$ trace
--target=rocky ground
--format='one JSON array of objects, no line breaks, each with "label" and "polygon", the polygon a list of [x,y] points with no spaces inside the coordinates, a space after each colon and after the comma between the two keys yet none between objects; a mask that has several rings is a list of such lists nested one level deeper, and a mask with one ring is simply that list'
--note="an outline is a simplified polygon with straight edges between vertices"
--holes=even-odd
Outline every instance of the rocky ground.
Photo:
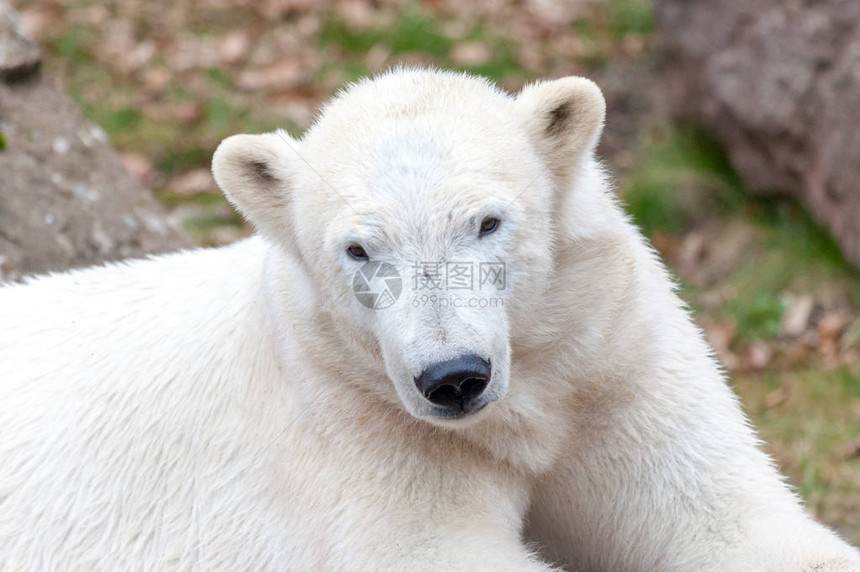
[{"label": "rocky ground", "polygon": [[644,0],[601,0],[574,2],[435,1],[420,4],[392,1],[317,2],[294,0],[173,2],[169,4],[131,0],[99,4],[84,0],[15,0],[25,26],[47,50],[46,68],[80,104],[86,115],[106,132],[132,174],[155,191],[199,245],[216,245],[233,241],[249,232],[216,190],[208,170],[211,153],[223,136],[283,127],[297,134],[308,126],[321,103],[345,82],[401,62],[453,67],[487,75],[513,91],[532,78],[570,74],[590,75],[606,90],[610,114],[601,154],[618,177],[618,188],[629,209],[678,276],[679,287],[728,370],[744,404],[776,458],[816,514],[860,545],[860,281],[832,240],[794,202],[781,198],[751,198],[716,143],[698,129],[669,122],[659,79],[651,4]]},{"label": "rocky ground", "polygon": [[51,79],[40,72],[41,54],[37,45],[22,32],[15,13],[4,0],[0,0],[0,281],[20,279],[23,275],[92,265],[101,262],[173,250],[189,245],[189,241],[165,213],[165,208],[126,170],[120,157],[111,147],[103,130],[84,118],[77,106]]}]

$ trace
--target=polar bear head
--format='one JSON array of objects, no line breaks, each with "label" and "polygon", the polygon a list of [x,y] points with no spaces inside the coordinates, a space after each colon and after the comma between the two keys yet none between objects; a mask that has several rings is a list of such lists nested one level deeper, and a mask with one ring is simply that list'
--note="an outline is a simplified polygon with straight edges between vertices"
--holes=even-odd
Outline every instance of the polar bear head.
[{"label": "polar bear head", "polygon": [[487,406],[506,397],[511,372],[512,340],[526,325],[553,278],[553,254],[562,226],[558,212],[592,154],[602,127],[605,105],[599,89],[587,79],[571,77],[531,85],[513,98],[479,77],[422,70],[398,70],[348,87],[325,107],[316,123],[299,141],[282,132],[230,137],[221,144],[212,161],[216,180],[232,203],[307,276],[315,294],[313,312],[326,314],[351,364],[385,372],[374,391],[400,403],[413,415],[441,425],[469,424],[482,416]]}]

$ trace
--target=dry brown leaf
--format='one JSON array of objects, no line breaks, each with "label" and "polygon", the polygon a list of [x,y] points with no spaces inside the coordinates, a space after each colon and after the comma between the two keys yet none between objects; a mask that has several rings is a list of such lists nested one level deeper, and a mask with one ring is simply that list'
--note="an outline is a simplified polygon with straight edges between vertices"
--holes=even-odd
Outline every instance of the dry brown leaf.
[{"label": "dry brown leaf", "polygon": [[278,89],[290,89],[301,85],[305,80],[305,70],[297,58],[283,59],[268,67],[260,69],[253,69],[245,71],[238,76],[237,87],[246,91],[254,91]]},{"label": "dry brown leaf", "polygon": [[125,153],[120,156],[127,171],[128,171],[143,184],[148,187],[151,187],[154,173],[154,167],[151,161],[146,157],[137,153]]},{"label": "dry brown leaf", "polygon": [[248,55],[250,48],[250,41],[247,34],[243,31],[234,31],[221,38],[218,44],[218,53],[220,58],[224,63],[231,64],[235,64],[241,61]]},{"label": "dry brown leaf", "polygon": [[166,188],[178,194],[189,196],[198,194],[203,192],[214,191],[217,187],[209,168],[199,168],[179,175],[168,180]]},{"label": "dry brown leaf", "polygon": [[732,321],[726,320],[708,324],[705,328],[706,337],[711,346],[718,352],[722,352],[728,350],[736,335],[737,331],[737,325]]},{"label": "dry brown leaf", "polygon": [[651,241],[653,246],[662,256],[668,260],[673,261],[677,260],[681,249],[681,242],[677,236],[659,231],[655,231],[651,236]]},{"label": "dry brown leaf", "polygon": [[846,322],[845,316],[840,313],[829,313],[820,320],[817,327],[817,331],[819,339],[819,352],[825,360],[824,367],[828,369],[835,367],[836,363],[835,359],[838,352],[838,340],[841,331]]},{"label": "dry brown leaf", "polygon": [[807,326],[814,307],[814,301],[811,295],[804,295],[788,298],[789,308],[783,318],[781,325],[782,334],[791,337],[796,337],[801,335],[805,330]]},{"label": "dry brown leaf", "polygon": [[202,116],[203,111],[200,103],[196,101],[190,101],[181,103],[167,104],[158,104],[152,103],[144,104],[141,108],[144,114],[149,117],[156,120],[168,122],[191,123],[199,120]]},{"label": "dry brown leaf", "polygon": [[777,407],[785,402],[788,397],[788,392],[784,387],[780,387],[766,394],[764,401],[765,408],[771,409]]},{"label": "dry brown leaf", "polygon": [[459,65],[466,66],[477,66],[485,64],[491,60],[493,56],[492,50],[485,43],[476,41],[462,42],[458,43],[452,48],[450,56],[453,61]]},{"label": "dry brown leaf", "polygon": [[752,371],[765,369],[771,363],[773,356],[773,349],[763,341],[757,340],[744,347],[738,356],[739,360],[739,367],[744,370],[748,370]]}]

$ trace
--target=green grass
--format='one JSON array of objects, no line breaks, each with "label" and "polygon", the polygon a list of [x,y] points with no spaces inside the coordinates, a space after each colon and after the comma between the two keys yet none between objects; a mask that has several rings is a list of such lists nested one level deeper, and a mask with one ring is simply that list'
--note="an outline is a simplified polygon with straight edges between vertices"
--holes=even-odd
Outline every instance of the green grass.
[{"label": "green grass", "polygon": [[[678,235],[713,222],[741,219],[752,234],[750,245],[719,280],[729,300],[717,313],[731,318],[737,325],[737,340],[772,339],[779,335],[781,319],[786,310],[782,300],[785,294],[792,291],[813,292],[838,283],[856,305],[860,302],[860,281],[857,274],[844,259],[835,241],[795,202],[786,198],[760,198],[747,193],[718,143],[698,129],[667,126],[654,131],[642,142],[640,162],[621,182],[624,200],[636,223],[649,235],[659,232]],[[695,291],[686,297],[695,308]]]},{"label": "green grass", "polygon": [[[220,212],[220,209],[214,208],[203,214],[182,221],[182,226],[183,230],[193,237],[198,237],[205,236],[207,232],[215,228],[227,226],[241,227],[243,223],[242,217],[237,213],[224,214]],[[224,201],[219,199],[219,203]]]},{"label": "green grass", "polygon": [[644,179],[630,184],[628,193],[624,196],[628,211],[633,215],[634,220],[647,235],[659,231],[674,233],[679,233],[687,226],[688,222],[686,215],[670,190],[669,183],[656,180]]},{"label": "green grass", "polygon": [[514,77],[525,80],[533,79],[534,74],[523,67],[516,58],[516,45],[509,39],[492,34],[484,27],[476,24],[467,33],[465,39],[471,41],[479,41],[489,46],[493,57],[486,63],[473,66],[458,66],[449,61],[445,62],[447,66],[460,69],[468,72],[486,77],[495,81],[500,81],[507,77]]},{"label": "green grass", "polygon": [[746,294],[761,292],[773,294],[789,286],[793,278],[802,274],[827,277],[856,275],[842,255],[838,246],[828,232],[813,221],[803,208],[787,198],[756,198],[747,192],[719,144],[698,128],[681,128],[670,126],[659,129],[647,140],[643,141],[641,158],[635,169],[622,180],[623,198],[635,222],[648,234],[655,232],[679,233],[711,219],[744,216],[753,221],[764,243],[761,255],[750,261],[751,286],[744,289]]},{"label": "green grass", "polygon": [[640,35],[644,36],[652,34],[654,30],[654,19],[652,2],[644,0],[614,0],[609,3],[609,10],[610,22],[609,31],[616,38],[622,38],[629,35]]},{"label": "green grass", "polygon": [[610,63],[613,55],[610,42],[605,31],[599,28],[592,17],[582,17],[573,22],[572,27],[583,46],[576,57],[577,61],[592,70],[600,70]]},{"label": "green grass", "polygon": [[678,233],[716,212],[721,215],[736,211],[747,199],[740,181],[719,145],[701,129],[667,126],[658,130],[642,143],[642,156],[638,165],[622,182],[625,203],[636,223],[648,234],[658,231]]},{"label": "green grass", "polygon": [[221,99],[215,98],[209,100],[206,104],[204,112],[204,119],[213,129],[221,129],[227,126],[243,121],[248,116],[248,110],[238,108]]},{"label": "green grass", "polygon": [[84,66],[93,63],[93,48],[96,40],[91,30],[81,24],[77,24],[72,26],[61,34],[47,41],[47,46],[55,55],[61,59],[66,60],[78,66]]},{"label": "green grass", "polygon": [[730,301],[730,311],[737,326],[739,340],[760,339],[764,340],[776,338],[780,332],[781,321],[787,308],[779,296],[761,292],[749,297],[740,297]]},{"label": "green grass", "polygon": [[158,170],[166,174],[174,174],[182,172],[205,165],[210,160],[211,150],[194,145],[191,146],[184,148],[172,148],[164,153],[160,158],[157,164]]},{"label": "green grass", "polygon": [[7,144],[5,136],[2,131],[1,129],[0,131],[0,152],[5,151],[7,147]]},{"label": "green grass", "polygon": [[[842,368],[824,372],[813,365],[810,369],[797,372],[780,372],[770,385],[758,375],[738,376],[736,390],[770,452],[812,510],[828,523],[838,528],[852,542],[860,545],[860,504],[857,499],[857,484],[860,480],[860,458],[853,451],[853,444],[860,430],[860,368]],[[786,401],[775,407],[767,407],[766,396],[775,389],[774,385],[787,395]]]},{"label": "green grass", "polygon": [[107,112],[100,123],[102,128],[110,135],[115,135],[137,129],[141,122],[142,116],[138,110],[130,108],[120,108]]},{"label": "green grass", "polygon": [[[94,97],[90,92],[81,92],[88,87],[76,81],[69,90],[79,102],[86,116],[94,123],[102,127],[108,135],[113,146],[122,152],[131,151],[141,153],[152,158],[158,170],[168,176],[209,164],[212,151],[221,140],[236,133],[246,132],[257,133],[270,131],[278,127],[296,130],[294,126],[280,118],[253,111],[249,107],[233,105],[230,100],[230,89],[214,86],[209,99],[203,102],[201,117],[184,123],[147,116],[127,101],[133,101],[132,95],[121,89],[110,90],[98,105],[85,101]],[[168,104],[182,103],[195,100],[193,96],[180,86],[170,86],[165,91],[162,102]],[[109,78],[103,78],[107,86],[112,85]]]},{"label": "green grass", "polygon": [[833,239],[826,230],[817,225],[799,205],[786,199],[774,200],[750,199],[745,212],[755,225],[760,243],[756,248],[749,251],[746,259],[734,272],[731,280],[738,297],[749,298],[756,296],[766,296],[777,297],[787,291],[814,291],[829,284],[841,284],[852,302],[856,304],[860,303],[860,283],[857,272],[845,260]]},{"label": "green grass", "polygon": [[754,214],[761,224],[770,230],[770,246],[774,248],[783,248],[791,252],[793,260],[799,265],[814,263],[823,265],[838,271],[848,270],[850,267],[844,258],[836,242],[826,230],[813,221],[809,213],[792,202],[784,200],[765,200],[758,201],[759,207]]},{"label": "green grass", "polygon": [[860,318],[857,318],[852,325],[850,325],[844,335],[844,343],[850,346],[853,345],[860,344]]},{"label": "green grass", "polygon": [[363,61],[351,59],[346,62],[342,66],[346,81],[350,82],[354,82],[362,78],[372,75],[372,71]]},{"label": "green grass", "polygon": [[[655,28],[652,2],[648,0],[610,0],[609,2],[592,5],[588,11],[572,23],[572,28],[582,45],[576,58],[578,62],[595,71],[603,68],[610,64],[613,59],[623,55],[623,40],[630,38],[644,39],[652,35]],[[646,55],[643,50],[642,55]]]},{"label": "green grass", "polygon": [[451,65],[451,67],[458,67],[464,71],[483,76],[495,81],[500,81],[509,77],[514,77],[524,81],[532,79],[534,75],[519,64],[513,54],[513,49],[507,42],[495,42],[493,49],[494,57],[486,63],[473,66],[468,66],[464,67]]},{"label": "green grass", "polygon": [[207,77],[210,83],[221,88],[228,89],[232,89],[233,85],[233,81],[230,75],[229,75],[219,68],[213,68],[206,71]]},{"label": "green grass", "polygon": [[335,16],[327,18],[317,38],[322,49],[338,49],[347,59],[338,63],[338,69],[344,72],[347,80],[351,81],[371,74],[373,70],[368,69],[361,58],[371,49],[378,46],[386,49],[393,56],[412,54],[422,54],[428,56],[440,67],[465,71],[497,80],[512,77],[529,80],[532,76],[516,59],[514,43],[509,39],[490,34],[483,26],[475,25],[465,35],[464,40],[483,42],[489,46],[493,55],[489,61],[483,64],[471,66],[457,66],[449,57],[455,41],[442,32],[439,20],[430,17],[419,9],[412,9],[388,26],[358,30],[350,28],[345,21]]},{"label": "green grass", "polygon": [[387,47],[393,54],[418,53],[425,53],[439,59],[448,57],[453,41],[438,30],[438,22],[419,11],[410,11],[389,26],[360,30],[351,29],[342,19],[335,17],[328,18],[319,33],[319,42],[322,47],[336,46],[346,52],[364,54],[376,45]]},{"label": "green grass", "polygon": [[856,369],[845,368],[841,370],[837,370],[837,372],[840,376],[843,388],[850,397],[855,398],[860,398],[860,368]]}]

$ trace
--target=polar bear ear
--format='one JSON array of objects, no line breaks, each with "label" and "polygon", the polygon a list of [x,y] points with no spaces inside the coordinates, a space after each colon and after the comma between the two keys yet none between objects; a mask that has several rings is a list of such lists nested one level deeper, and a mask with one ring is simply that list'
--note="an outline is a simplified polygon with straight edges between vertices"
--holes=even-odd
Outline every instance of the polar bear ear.
[{"label": "polar bear ear", "polygon": [[601,135],[604,121],[606,104],[601,91],[595,83],[583,77],[566,77],[561,79],[539,82],[525,87],[516,98],[516,108],[526,126],[529,136],[539,152],[558,176],[567,177],[584,156],[593,152]]},{"label": "polar bear ear", "polygon": [[297,142],[281,131],[259,135],[236,135],[223,140],[213,156],[212,169],[215,180],[228,199],[262,234],[280,243],[289,242],[292,235],[289,207],[292,189]]}]

